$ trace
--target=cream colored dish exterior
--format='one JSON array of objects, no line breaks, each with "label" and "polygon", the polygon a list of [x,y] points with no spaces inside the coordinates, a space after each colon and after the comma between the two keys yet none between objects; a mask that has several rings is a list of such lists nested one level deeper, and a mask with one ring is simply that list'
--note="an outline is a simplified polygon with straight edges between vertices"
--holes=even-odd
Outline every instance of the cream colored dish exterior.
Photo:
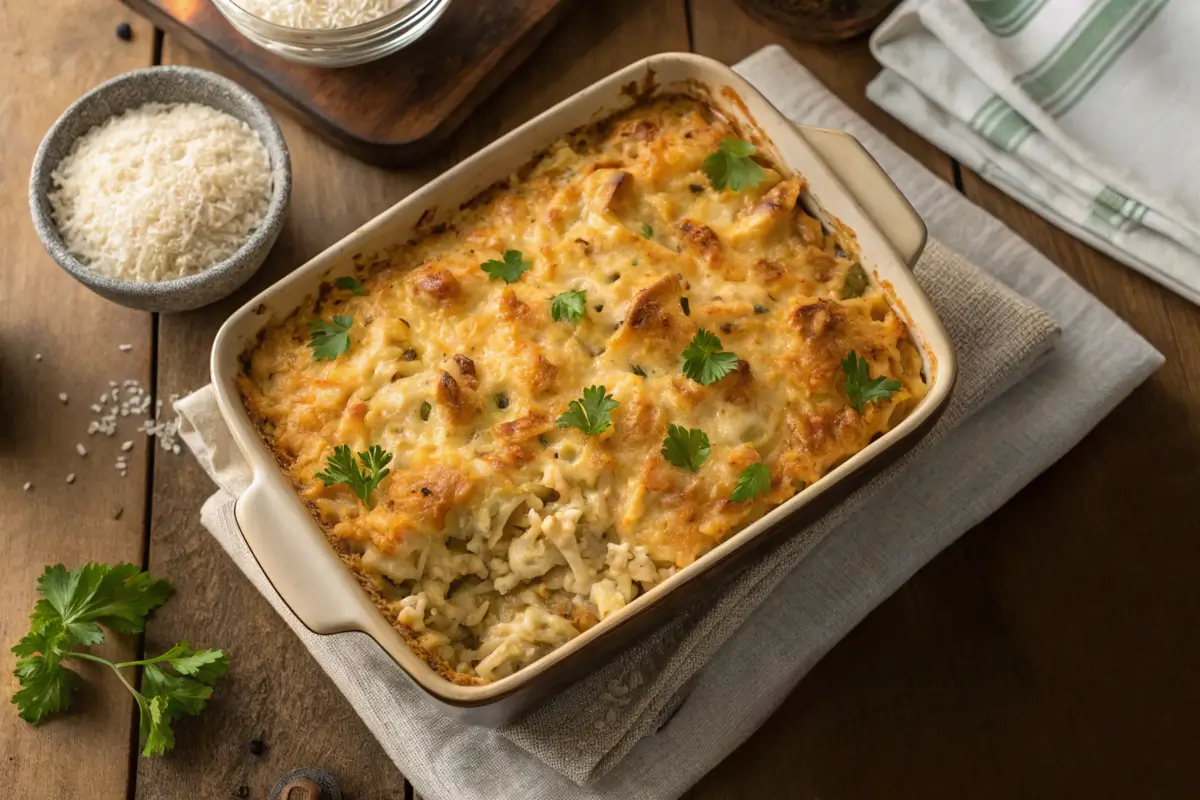
[{"label": "cream colored dish exterior", "polygon": [[[909,269],[925,246],[925,226],[895,186],[856,140],[841,132],[794,126],[731,69],[713,60],[689,54],[662,54],[639,61],[582,91],[491,144],[343,239],[247,303],[224,324],[215,340],[210,368],[221,411],[255,476],[252,484],[236,503],[236,519],[249,546],[269,580],[299,620],[317,634],[359,631],[371,636],[423,690],[454,714],[479,724],[500,725],[549,692],[532,688],[544,676],[558,685],[567,678],[564,660],[599,666],[582,655],[603,638],[611,651],[616,629],[654,609],[665,598],[700,579],[782,521],[805,509],[900,443],[909,442],[926,429],[947,401],[955,379],[955,354],[942,325]],[[806,200],[856,232],[864,265],[891,291],[893,303],[909,324],[924,356],[931,390],[914,412],[898,426],[820,480],[601,623],[519,672],[488,685],[462,686],[446,680],[414,653],[370,600],[340,560],[267,451],[242,404],[235,382],[241,353],[272,317],[283,318],[317,290],[320,281],[352,272],[351,257],[409,237],[430,209],[435,223],[490,184],[503,179],[562,134],[635,104],[629,85],[654,86],[655,93],[697,92],[738,124],[776,162],[805,177],[810,187]]]}]

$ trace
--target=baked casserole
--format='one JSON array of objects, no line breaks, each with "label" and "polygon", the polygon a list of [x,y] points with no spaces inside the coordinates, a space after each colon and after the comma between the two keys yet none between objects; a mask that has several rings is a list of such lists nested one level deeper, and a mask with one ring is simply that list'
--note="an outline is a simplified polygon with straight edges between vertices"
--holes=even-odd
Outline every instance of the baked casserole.
[{"label": "baked casserole", "polygon": [[489,188],[440,226],[356,262],[356,274],[323,284],[320,295],[286,319],[268,324],[244,355],[237,386],[259,433],[349,569],[412,648],[449,679],[463,685],[507,677],[594,626],[833,469],[904,418],[928,391],[920,350],[883,290],[859,262],[854,234],[832,218],[823,223],[806,208],[804,178],[775,168],[702,100],[675,95],[643,103],[561,139],[506,182]]}]

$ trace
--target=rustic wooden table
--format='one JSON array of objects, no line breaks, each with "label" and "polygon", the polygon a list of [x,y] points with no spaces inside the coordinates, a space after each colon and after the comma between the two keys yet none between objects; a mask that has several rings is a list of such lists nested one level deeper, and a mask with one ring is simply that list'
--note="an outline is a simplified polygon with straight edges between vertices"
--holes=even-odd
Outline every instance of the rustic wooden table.
[{"label": "rustic wooden table", "polygon": [[[732,63],[768,43],[781,42],[845,100],[919,159],[1046,253],[1162,350],[1169,363],[1067,456],[915,577],[844,640],[795,690],[771,720],[690,792],[692,798],[755,797],[840,798],[1197,797],[1200,779],[1191,761],[1200,747],[1200,591],[1200,311],[1030,214],[868,103],[862,89],[877,69],[863,41],[825,48],[788,43],[750,21],[728,0],[633,0],[580,4],[524,67],[461,129],[441,161],[416,170],[388,172],[355,162],[288,120],[282,120],[296,174],[290,223],[266,267],[247,289],[225,303],[194,313],[158,317],[119,308],[93,295],[54,267],[35,238],[26,207],[26,175],[39,139],[68,102],[106,77],[153,63],[213,64],[135,19],[113,0],[0,1],[0,392],[0,491],[5,567],[0,587],[0,641],[7,646],[22,634],[43,563],[130,560],[177,585],[178,596],[155,616],[144,638],[106,644],[109,653],[157,652],[181,638],[229,649],[236,665],[205,714],[179,725],[179,749],[164,759],[139,758],[134,705],[115,685],[83,693],[72,717],[30,728],[10,710],[0,713],[0,782],[6,796],[26,798],[262,798],[278,775],[300,765],[319,765],[340,775],[349,798],[411,797],[410,787],[310,657],[199,524],[197,511],[212,487],[192,459],[136,445],[128,477],[120,478],[101,442],[86,460],[73,454],[91,416],[87,407],[109,380],[138,379],[161,399],[205,384],[210,341],[224,316],[248,297],[466,154],[587,84],[647,53],[690,49]],[[132,43],[113,37],[116,23],[133,22]]]}]

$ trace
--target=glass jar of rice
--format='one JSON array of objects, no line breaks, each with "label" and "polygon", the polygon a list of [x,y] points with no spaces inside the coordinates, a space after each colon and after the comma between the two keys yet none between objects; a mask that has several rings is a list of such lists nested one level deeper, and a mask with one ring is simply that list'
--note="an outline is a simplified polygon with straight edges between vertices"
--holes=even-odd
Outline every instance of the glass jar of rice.
[{"label": "glass jar of rice", "polygon": [[256,44],[290,61],[314,66],[343,67],[365,63],[392,54],[415,41],[431,28],[452,0],[212,0],[216,7],[235,29]]}]

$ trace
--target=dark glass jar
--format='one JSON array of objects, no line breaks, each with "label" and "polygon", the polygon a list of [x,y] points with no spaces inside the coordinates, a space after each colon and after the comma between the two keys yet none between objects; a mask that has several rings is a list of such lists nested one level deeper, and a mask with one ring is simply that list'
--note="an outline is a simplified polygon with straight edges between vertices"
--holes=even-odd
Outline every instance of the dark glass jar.
[{"label": "dark glass jar", "polygon": [[787,36],[801,41],[826,42],[840,41],[868,32],[881,22],[887,14],[899,4],[900,0],[738,0],[739,5],[753,18]]}]

